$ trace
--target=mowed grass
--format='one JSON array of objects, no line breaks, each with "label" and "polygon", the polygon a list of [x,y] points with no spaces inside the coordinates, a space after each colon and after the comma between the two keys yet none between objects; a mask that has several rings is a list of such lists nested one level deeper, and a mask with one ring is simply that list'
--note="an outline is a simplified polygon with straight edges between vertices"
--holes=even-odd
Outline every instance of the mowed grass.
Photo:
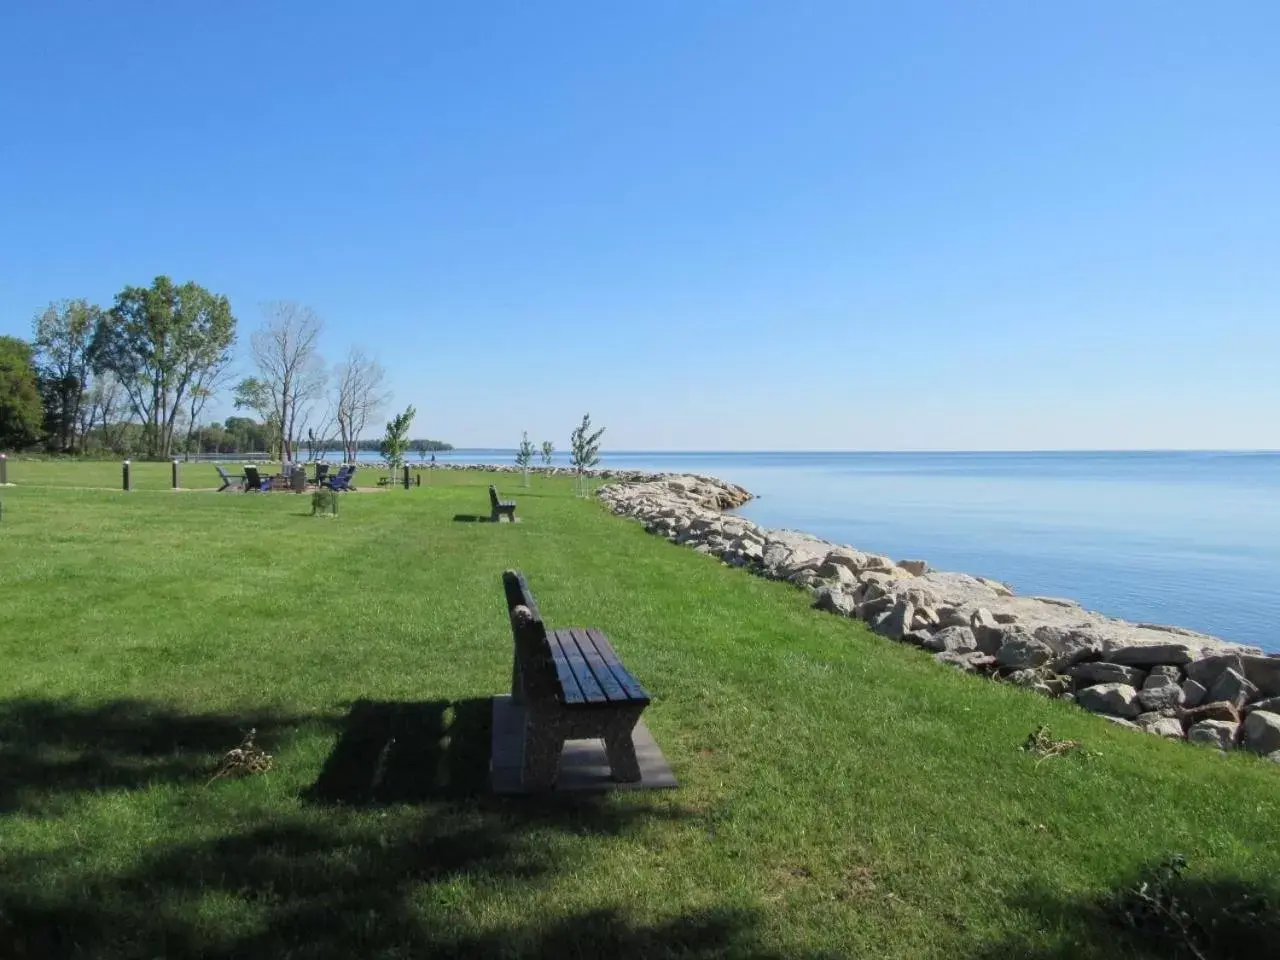
[{"label": "mowed grass", "polygon": [[[1280,868],[1280,767],[1118,730],[1074,708],[940,668],[924,655],[871,636],[857,624],[809,610],[808,595],[669,545],[573,494],[568,480],[499,478],[501,492],[518,500],[520,525],[455,521],[488,512],[488,475],[438,472],[423,488],[343,496],[339,519],[311,519],[309,497],[164,492],[168,473],[132,494],[93,491],[99,466],[22,463],[0,498],[0,957],[776,956],[780,957],[1129,956],[1144,948],[1107,924],[1097,906],[1150,862],[1181,852],[1199,880],[1275,895]],[[490,697],[510,685],[511,644],[499,579],[505,567],[524,570],[551,626],[598,625],[655,697],[645,718],[682,784],[677,791],[501,800],[486,793]],[[250,727],[276,761],[270,773],[208,783],[222,756]],[[1018,748],[1039,723],[1089,751],[1040,761]]]}]

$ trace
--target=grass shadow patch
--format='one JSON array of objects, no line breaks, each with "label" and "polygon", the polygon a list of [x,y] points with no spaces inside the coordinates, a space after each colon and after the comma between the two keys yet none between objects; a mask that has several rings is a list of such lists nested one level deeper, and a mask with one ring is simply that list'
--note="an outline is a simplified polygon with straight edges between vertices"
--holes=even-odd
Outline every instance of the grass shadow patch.
[{"label": "grass shadow patch", "polygon": [[257,730],[257,744],[269,750],[281,735],[310,719],[262,711],[239,714],[178,712],[168,705],[137,699],[123,699],[96,705],[82,705],[67,700],[19,699],[0,703],[0,814],[41,806],[60,795],[89,791],[137,789],[159,782],[176,783],[205,779],[213,774],[219,757],[239,743],[250,729]]},{"label": "grass shadow patch", "polygon": [[[1109,892],[1093,897],[1064,897],[1057,891],[1037,887],[1012,898],[1011,903],[1034,921],[1027,928],[1053,932],[1056,943],[1041,946],[1020,935],[1000,943],[981,953],[984,958],[1019,956],[1042,960],[1122,956],[1155,960],[1180,957],[1189,960],[1228,960],[1232,958],[1274,956],[1280,940],[1280,888],[1230,876],[1202,876],[1192,873],[1180,856],[1136,870]],[[1091,953],[1081,945],[1085,943],[1101,945]]]}]

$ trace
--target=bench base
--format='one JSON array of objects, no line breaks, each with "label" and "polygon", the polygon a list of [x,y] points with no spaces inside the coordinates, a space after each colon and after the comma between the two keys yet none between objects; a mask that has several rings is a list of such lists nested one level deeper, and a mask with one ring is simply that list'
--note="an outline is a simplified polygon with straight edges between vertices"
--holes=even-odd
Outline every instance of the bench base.
[{"label": "bench base", "polygon": [[[642,778],[632,784],[613,780],[602,740],[573,740],[566,742],[561,758],[555,792],[595,791],[675,788],[677,782],[664,756],[641,718],[633,729],[633,739]],[[495,794],[517,794],[534,792],[522,785],[521,774],[525,709],[513,702],[508,694],[493,697],[492,718],[491,784]]]}]

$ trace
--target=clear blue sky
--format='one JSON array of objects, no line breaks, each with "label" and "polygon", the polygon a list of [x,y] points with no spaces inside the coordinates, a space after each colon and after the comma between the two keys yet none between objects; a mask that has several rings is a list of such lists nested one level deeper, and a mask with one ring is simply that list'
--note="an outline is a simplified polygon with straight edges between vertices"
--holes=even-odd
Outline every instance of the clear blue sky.
[{"label": "clear blue sky", "polygon": [[324,316],[329,358],[359,342],[391,371],[396,403],[419,407],[417,433],[468,445],[514,445],[523,429],[564,446],[575,419],[589,409],[615,449],[944,449],[1280,446],[1280,2],[1252,2],[756,2],[532,3],[43,2],[5,5],[0,26],[0,333],[28,334],[32,316],[53,298],[86,297],[108,305],[117,290],[164,273],[229,295],[246,336],[264,299],[299,299]]}]

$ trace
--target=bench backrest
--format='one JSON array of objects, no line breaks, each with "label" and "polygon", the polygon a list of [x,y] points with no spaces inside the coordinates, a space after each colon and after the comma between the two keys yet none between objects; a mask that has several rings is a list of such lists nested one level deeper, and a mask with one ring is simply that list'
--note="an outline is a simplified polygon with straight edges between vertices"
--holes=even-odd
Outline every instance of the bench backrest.
[{"label": "bench backrest", "polygon": [[495,485],[489,485],[489,495],[492,507],[496,508],[499,503],[499,498]]},{"label": "bench backrest", "polygon": [[261,479],[257,466],[244,466],[246,484],[251,487],[258,487],[261,483]]},{"label": "bench backrest", "polygon": [[559,692],[559,683],[547,638],[546,628],[524,576],[517,571],[509,570],[503,573],[503,584],[512,631],[515,653],[520,665],[520,675],[524,696],[534,702],[555,699]]},{"label": "bench backrest", "polygon": [[316,465],[316,479],[317,483],[324,480],[328,475],[330,468],[329,464],[321,463]]},{"label": "bench backrest", "polygon": [[215,467],[221,479],[226,480],[231,479],[224,467],[220,465],[216,465]]}]

